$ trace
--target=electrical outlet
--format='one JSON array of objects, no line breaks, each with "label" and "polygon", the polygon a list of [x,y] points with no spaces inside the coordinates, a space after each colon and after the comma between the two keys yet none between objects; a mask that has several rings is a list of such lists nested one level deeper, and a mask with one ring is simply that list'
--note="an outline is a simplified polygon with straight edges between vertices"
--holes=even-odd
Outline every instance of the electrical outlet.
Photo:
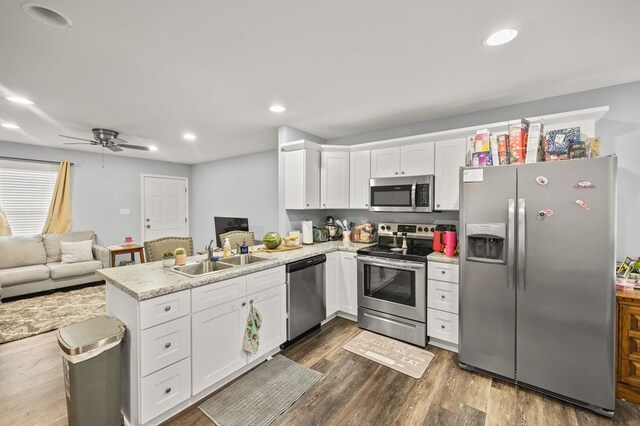
[{"label": "electrical outlet", "polygon": [[130,209],[127,209],[124,208],[120,209],[120,214],[123,215],[129,215],[130,213]]}]

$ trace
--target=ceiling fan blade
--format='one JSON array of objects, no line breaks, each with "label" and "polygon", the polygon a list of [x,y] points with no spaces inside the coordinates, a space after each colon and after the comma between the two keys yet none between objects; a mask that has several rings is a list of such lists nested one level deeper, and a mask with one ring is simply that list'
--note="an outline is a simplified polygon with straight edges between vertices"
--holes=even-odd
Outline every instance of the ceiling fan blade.
[{"label": "ceiling fan blade", "polygon": [[126,145],[122,145],[118,144],[119,147],[124,148],[140,150],[144,151],[148,151],[150,150],[149,148],[145,146],[133,145],[128,144]]},{"label": "ceiling fan blade", "polygon": [[74,137],[63,135],[59,135],[59,136],[72,139],[80,140],[92,143],[93,144],[97,144],[97,142],[93,140],[89,140],[87,139]]},{"label": "ceiling fan blade", "polygon": [[124,143],[128,144],[129,142],[125,140],[118,137],[119,138],[115,138],[111,140],[117,140],[123,143]]},{"label": "ceiling fan blade", "polygon": [[112,145],[110,146],[106,146],[106,148],[107,148],[113,152],[119,152],[123,150],[118,146],[116,145]]},{"label": "ceiling fan blade", "polygon": [[97,145],[94,143],[64,143],[62,144],[71,145]]}]

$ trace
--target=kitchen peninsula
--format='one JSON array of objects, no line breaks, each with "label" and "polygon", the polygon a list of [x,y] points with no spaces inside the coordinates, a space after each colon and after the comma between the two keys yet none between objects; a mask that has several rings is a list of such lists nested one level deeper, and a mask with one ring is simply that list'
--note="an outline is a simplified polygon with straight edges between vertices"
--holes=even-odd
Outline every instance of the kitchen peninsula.
[{"label": "kitchen peninsula", "polygon": [[[236,265],[191,278],[162,267],[162,262],[157,262],[99,270],[106,281],[107,314],[121,319],[127,328],[123,351],[122,409],[128,424],[138,425],[161,422],[209,394],[278,352],[280,345],[286,341],[286,264],[317,255],[326,254],[337,262],[341,255],[348,255],[349,268],[344,268],[354,275],[350,280],[339,280],[341,274],[327,262],[327,318],[340,315],[354,320],[355,296],[355,251],[369,244],[345,243],[339,241],[308,245],[300,249],[277,253],[258,252],[254,254],[266,260],[245,265]],[[256,354],[243,352],[242,345],[248,307],[252,304],[262,313],[263,321],[260,331],[260,348]],[[196,262],[205,257],[193,257],[192,261]],[[332,304],[330,300],[343,300]]]}]

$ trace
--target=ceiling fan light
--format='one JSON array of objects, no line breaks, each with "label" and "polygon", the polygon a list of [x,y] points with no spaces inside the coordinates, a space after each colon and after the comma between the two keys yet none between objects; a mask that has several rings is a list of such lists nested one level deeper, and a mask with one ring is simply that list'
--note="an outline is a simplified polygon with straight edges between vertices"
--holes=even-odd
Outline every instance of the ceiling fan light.
[{"label": "ceiling fan light", "polygon": [[152,145],[148,147],[149,149],[149,151],[158,151],[158,147],[157,147],[153,145]]},{"label": "ceiling fan light", "polygon": [[20,129],[20,126],[17,125],[13,123],[2,123],[2,127],[4,127],[10,129]]}]

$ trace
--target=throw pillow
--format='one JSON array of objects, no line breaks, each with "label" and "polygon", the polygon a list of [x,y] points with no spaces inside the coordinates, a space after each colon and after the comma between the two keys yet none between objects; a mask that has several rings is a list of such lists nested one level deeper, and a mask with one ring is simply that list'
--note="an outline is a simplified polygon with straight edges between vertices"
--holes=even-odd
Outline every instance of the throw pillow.
[{"label": "throw pillow", "polygon": [[63,264],[70,263],[74,263],[93,260],[93,251],[92,253],[93,240],[85,240],[87,241],[71,242],[67,242],[61,241],[60,243],[61,255],[62,253],[61,259]]}]

